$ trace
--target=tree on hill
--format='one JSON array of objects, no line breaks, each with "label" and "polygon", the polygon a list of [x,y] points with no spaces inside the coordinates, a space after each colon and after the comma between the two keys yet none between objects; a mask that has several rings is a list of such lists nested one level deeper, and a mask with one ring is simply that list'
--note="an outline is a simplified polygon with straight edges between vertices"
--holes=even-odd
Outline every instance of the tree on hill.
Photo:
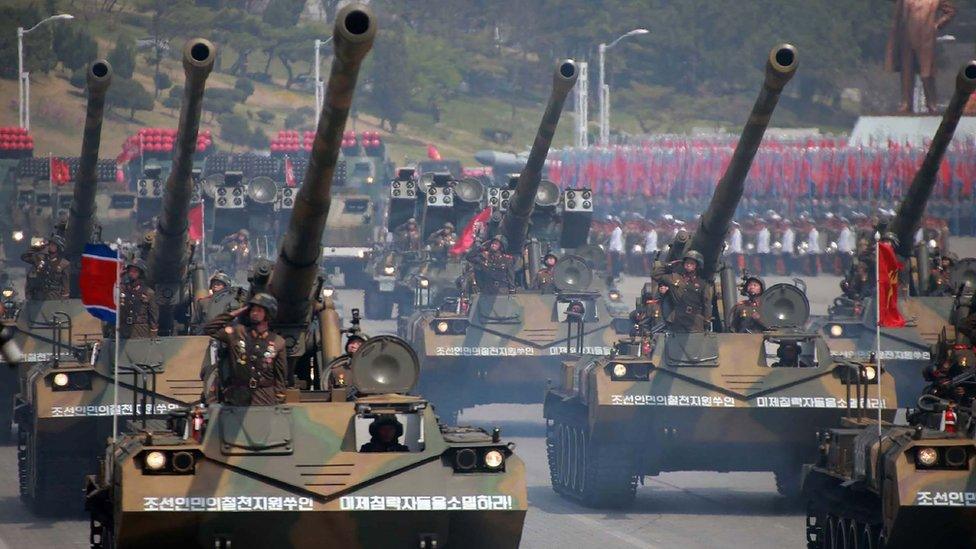
[{"label": "tree on hill", "polygon": [[89,63],[98,57],[98,47],[97,43],[90,33],[84,28],[75,27],[68,25],[60,25],[55,28],[53,35],[53,48],[58,61],[67,69],[75,70],[83,69]]},{"label": "tree on hill", "polygon": [[153,96],[138,82],[134,80],[125,78],[113,78],[113,81],[106,96],[106,104],[111,107],[130,111],[129,120],[135,120],[135,111],[152,111],[154,107],[154,103]]},{"label": "tree on hill", "polygon": [[410,91],[415,84],[416,74],[404,61],[410,57],[402,55],[406,48],[402,34],[393,30],[380,30],[374,45],[373,52],[367,63],[365,81],[363,86],[365,105],[380,118],[380,127],[384,128],[388,123],[391,132],[396,133],[398,124],[403,120],[410,102]]},{"label": "tree on hill", "polygon": [[121,79],[131,79],[133,75],[136,65],[135,44],[131,38],[123,37],[118,40],[115,47],[109,54],[107,59],[112,66],[113,70],[115,76]]},{"label": "tree on hill", "polygon": [[300,130],[305,130],[314,129],[316,123],[315,118],[315,111],[309,107],[302,107],[293,111],[287,115],[284,122],[287,129]]},{"label": "tree on hill", "polygon": [[234,89],[239,92],[240,100],[241,103],[245,103],[248,98],[254,93],[255,89],[253,82],[249,79],[240,77],[235,82]]},{"label": "tree on hill", "polygon": [[[0,60],[0,78],[17,79],[17,40],[16,27],[21,26],[28,29],[46,16],[35,4],[26,7],[8,6],[0,6]],[[63,25],[64,21],[41,26],[24,37],[24,60],[25,70],[34,73],[46,73],[55,67],[57,61],[52,45],[53,28],[57,25]]]}]

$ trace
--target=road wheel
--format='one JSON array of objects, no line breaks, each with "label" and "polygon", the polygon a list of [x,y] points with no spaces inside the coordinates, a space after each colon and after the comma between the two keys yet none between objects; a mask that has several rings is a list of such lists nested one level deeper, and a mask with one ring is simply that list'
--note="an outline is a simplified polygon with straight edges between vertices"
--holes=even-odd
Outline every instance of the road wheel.
[{"label": "road wheel", "polygon": [[635,498],[637,481],[636,473],[629,449],[621,445],[607,445],[594,442],[586,431],[580,429],[581,441],[585,449],[578,453],[579,467],[582,471],[580,489],[579,493],[584,504],[588,506],[600,508],[622,508],[630,506]]},{"label": "road wheel", "polygon": [[875,541],[876,536],[875,529],[869,524],[858,523],[858,528],[860,532],[858,549],[877,549]]},{"label": "road wheel", "polygon": [[859,536],[858,523],[853,519],[844,519],[843,524],[845,531],[845,549],[858,549],[861,547],[859,543]]},{"label": "road wheel", "polygon": [[840,542],[840,531],[838,518],[833,515],[828,515],[826,528],[827,530],[826,549],[844,549]]}]

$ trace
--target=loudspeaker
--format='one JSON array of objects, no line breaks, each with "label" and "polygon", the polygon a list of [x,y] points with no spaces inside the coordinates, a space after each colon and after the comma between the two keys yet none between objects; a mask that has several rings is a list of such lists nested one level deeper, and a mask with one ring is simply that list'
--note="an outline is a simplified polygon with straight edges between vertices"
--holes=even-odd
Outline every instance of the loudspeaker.
[{"label": "loudspeaker", "polygon": [[390,335],[372,336],[351,358],[350,365],[353,383],[359,394],[378,394],[407,393],[415,387],[419,374],[420,365],[416,353],[404,340]]},{"label": "loudspeaker", "polygon": [[247,194],[249,199],[254,202],[261,204],[266,204],[274,202],[277,197],[278,191],[276,183],[269,177],[265,176],[258,176],[251,179],[247,185]]},{"label": "loudspeaker", "polygon": [[950,278],[952,285],[953,291],[958,290],[960,286],[966,284],[968,286],[965,292],[970,293],[976,291],[976,258],[966,258],[958,261],[954,264],[950,273]]},{"label": "loudspeaker", "polygon": [[535,204],[536,208],[553,208],[559,203],[560,197],[559,187],[554,183],[548,180],[542,179],[540,183],[535,199]]},{"label": "loudspeaker", "polygon": [[593,272],[584,258],[574,255],[566,255],[558,260],[553,272],[554,283],[558,290],[562,291],[577,292],[586,291],[590,286],[593,280]]},{"label": "loudspeaker", "polygon": [[416,216],[416,198],[417,194],[415,181],[394,181],[391,186],[391,199],[388,206],[387,227],[388,231],[393,231],[409,219]]},{"label": "loudspeaker", "polygon": [[275,209],[278,210],[290,210],[294,208],[296,189],[293,187],[283,187],[278,189],[276,196]]},{"label": "loudspeaker", "polygon": [[426,193],[425,208],[443,208],[452,207],[454,203],[454,193],[451,187],[433,186],[428,188]]},{"label": "loudspeaker", "polygon": [[784,283],[778,283],[766,289],[760,299],[760,320],[767,329],[788,328],[796,328],[804,326],[809,318],[810,308],[808,299],[804,292],[795,285]]},{"label": "loudspeaker", "polygon": [[222,186],[216,188],[216,194],[215,207],[218,209],[243,209],[245,206],[245,199],[244,201],[245,189],[241,186]]},{"label": "loudspeaker", "polygon": [[421,235],[424,242],[430,234],[443,227],[444,223],[449,222],[456,224],[455,213],[453,208],[454,202],[454,195],[452,187],[443,187],[433,186],[428,188],[422,212],[421,227]]},{"label": "loudspeaker", "polygon": [[454,189],[454,193],[457,207],[466,206],[475,207],[479,207],[485,195],[485,187],[480,180],[473,178],[466,178],[458,182]]},{"label": "loudspeaker", "polygon": [[160,198],[162,195],[162,182],[158,179],[146,179],[144,178],[137,181],[137,193],[139,197],[146,198]]}]

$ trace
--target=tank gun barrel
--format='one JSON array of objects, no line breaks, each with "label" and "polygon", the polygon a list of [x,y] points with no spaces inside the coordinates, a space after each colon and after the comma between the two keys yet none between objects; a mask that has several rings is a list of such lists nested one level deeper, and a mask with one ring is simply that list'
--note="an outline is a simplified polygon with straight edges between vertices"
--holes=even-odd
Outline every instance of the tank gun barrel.
[{"label": "tank gun barrel", "polygon": [[898,240],[897,253],[903,257],[911,256],[914,239],[914,234],[920,223],[946,151],[952,139],[969,98],[976,88],[976,60],[971,60],[961,68],[956,78],[953,96],[944,113],[940,124],[921,165],[915,174],[907,192],[899,205],[897,212],[890,225],[890,231]]},{"label": "tank gun barrel", "polygon": [[189,211],[193,188],[192,171],[201,115],[202,103],[206,81],[214,65],[216,49],[212,43],[202,38],[188,40],[183,49],[182,60],[186,81],[174,149],[172,167],[164,188],[163,203],[148,264],[149,278],[155,286],[157,298],[160,302],[160,333],[166,333],[171,321],[166,311],[178,300],[189,258],[188,240],[189,230]]},{"label": "tank gun barrel", "polygon": [[526,163],[519,175],[517,186],[509,208],[501,222],[500,233],[507,238],[509,252],[520,253],[527,233],[529,220],[531,215],[542,176],[542,172],[566,98],[576,82],[579,72],[576,63],[569,58],[559,62],[554,74],[552,90]]},{"label": "tank gun barrel", "polygon": [[105,98],[112,79],[112,69],[110,64],[102,58],[92,62],[87,68],[87,104],[81,151],[66,232],[66,243],[65,256],[72,264],[71,287],[71,296],[79,297],[78,280],[84,246],[92,237],[95,221],[97,182],[96,172],[104,113]]},{"label": "tank gun barrel", "polygon": [[361,64],[372,45],[376,32],[375,20],[370,9],[362,5],[351,4],[344,7],[338,14],[333,35],[335,54],[326,91],[325,100],[318,122],[307,169],[301,187],[296,196],[293,210],[280,252],[271,275],[270,288],[279,305],[277,319],[280,324],[298,324],[307,321],[311,304],[310,299],[317,275],[322,239],[331,203],[332,180],[340,148],[341,137],[348,117]]},{"label": "tank gun barrel", "polygon": [[744,192],[744,183],[782,91],[797,69],[797,56],[795,46],[782,44],[772,48],[767,61],[763,86],[741,133],[730,163],[717,185],[709,206],[702,216],[699,226],[685,250],[694,249],[704,256],[706,277],[713,274],[734,214]]}]

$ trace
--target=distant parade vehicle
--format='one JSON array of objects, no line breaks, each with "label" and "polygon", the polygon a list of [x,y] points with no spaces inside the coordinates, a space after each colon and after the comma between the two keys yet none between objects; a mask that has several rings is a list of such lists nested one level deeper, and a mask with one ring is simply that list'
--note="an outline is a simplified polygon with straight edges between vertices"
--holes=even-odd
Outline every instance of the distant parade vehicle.
[{"label": "distant parade vehicle", "polygon": [[[881,406],[889,418],[894,414],[894,390],[890,377],[874,364],[832,360],[823,337],[804,330],[810,309],[802,288],[781,283],[761,291],[759,306],[735,306],[736,277],[726,265],[718,269],[723,240],[743,191],[743,184],[780,94],[797,67],[796,51],[790,44],[774,47],[768,58],[765,82],[727,169],[692,238],[683,233],[673,240],[654,272],[655,280],[669,296],[663,303],[665,322],[657,322],[654,314],[638,315],[634,335],[617,343],[610,357],[584,357],[564,365],[560,382],[546,393],[544,408],[551,482],[555,491],[590,506],[615,507],[630,505],[641,477],[669,471],[774,471],[780,493],[797,494],[801,465],[816,448],[816,431],[824,425],[838,421],[848,407],[855,406],[867,397],[859,388],[866,382],[887,375]],[[719,269],[721,283],[717,298],[711,295],[711,280]],[[736,316],[740,309],[748,322],[743,330]],[[723,312],[717,320],[711,320],[714,310]]]},{"label": "distant parade vehicle", "polygon": [[[902,286],[908,290],[908,295],[900,299],[907,321],[904,327],[882,327],[880,345],[887,368],[897,380],[900,401],[911,402],[922,389],[922,381],[917,372],[932,359],[929,347],[935,344],[944,325],[956,325],[953,304],[962,297],[968,299],[976,289],[976,258],[955,259],[945,247],[932,246],[925,237],[916,242],[927,203],[935,185],[943,159],[963,112],[967,99],[976,87],[976,70],[968,64],[958,73],[954,95],[930,144],[928,151],[894,217],[873,229],[880,238],[891,243],[897,255],[904,260],[906,267],[902,276]],[[857,360],[865,358],[879,346],[876,340],[875,255],[874,234],[864,235],[863,244],[841,283],[842,296],[835,298],[826,318],[817,320],[816,325],[827,339],[833,354]]]},{"label": "distant parade vehicle", "polygon": [[[563,104],[577,77],[576,63],[565,59],[556,68],[552,91],[531,152],[522,172],[505,187],[489,187],[486,194],[478,180],[467,179],[452,184],[449,174],[436,174],[426,183],[422,177],[416,193],[423,221],[453,210],[439,207],[443,195],[457,208],[460,203],[485,196],[488,208],[468,219],[468,225],[457,241],[466,247],[421,255],[420,266],[408,271],[412,313],[399,319],[399,332],[418,350],[424,370],[420,390],[438,402],[444,418],[452,418],[463,408],[493,402],[538,403],[546,380],[557,375],[561,360],[581,354],[607,354],[620,329],[628,333],[627,311],[611,305],[621,294],[596,277],[593,264],[569,250],[585,247],[594,200],[590,190],[568,189],[562,192],[552,183],[542,179],[542,169]],[[414,239],[427,242],[427,232],[440,223],[414,229],[406,228],[394,233],[394,240],[407,240],[411,231],[420,231]],[[391,199],[391,213],[397,211],[396,199]],[[392,266],[401,270],[405,261]]]},{"label": "distant parade vehicle", "polygon": [[[104,466],[87,478],[85,490],[93,547],[152,546],[264,547],[284,543],[292,547],[346,546],[363,547],[414,546],[517,547],[528,504],[524,465],[495,431],[440,425],[428,400],[408,394],[416,385],[420,367],[416,354],[405,342],[391,335],[372,338],[340,356],[340,331],[333,303],[314,290],[328,210],[341,133],[348,111],[336,105],[349,105],[360,66],[375,37],[374,17],[367,7],[351,3],[339,11],[333,36],[336,52],[311,161],[295,198],[308,204],[293,211],[267,291],[250,297],[245,324],[242,309],[216,317],[205,329],[220,343],[220,361],[206,374],[206,404],[172,411],[164,423],[138,417],[106,449]],[[296,365],[311,354],[318,387],[304,390],[295,376]],[[185,361],[194,363],[209,350],[190,349]]]}]

